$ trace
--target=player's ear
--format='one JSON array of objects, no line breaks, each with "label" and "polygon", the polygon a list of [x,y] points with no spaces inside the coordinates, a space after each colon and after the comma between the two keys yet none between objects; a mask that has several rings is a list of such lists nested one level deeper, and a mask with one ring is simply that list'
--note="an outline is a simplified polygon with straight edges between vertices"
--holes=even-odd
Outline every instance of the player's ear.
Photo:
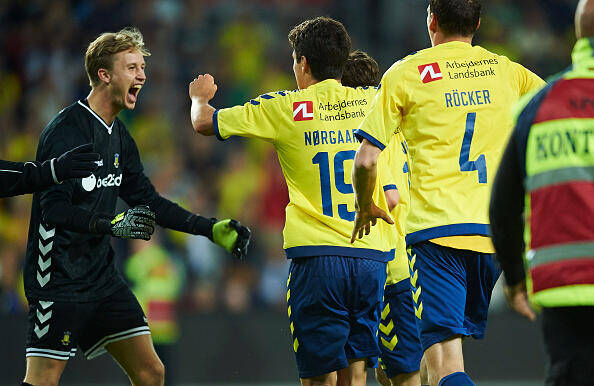
[{"label": "player's ear", "polygon": [[479,17],[479,19],[475,32],[479,29],[481,23],[481,19]]},{"label": "player's ear", "polygon": [[309,73],[311,74],[311,69],[307,60],[305,56],[302,56],[300,61],[299,64],[301,67],[303,75],[304,74]]},{"label": "player's ear", "polygon": [[102,82],[107,83],[109,84],[111,78],[108,70],[103,68],[99,68],[97,73],[98,77]]},{"label": "player's ear", "polygon": [[438,29],[438,25],[437,20],[434,13],[431,12],[428,17],[428,27],[430,32],[435,33],[436,33]]}]

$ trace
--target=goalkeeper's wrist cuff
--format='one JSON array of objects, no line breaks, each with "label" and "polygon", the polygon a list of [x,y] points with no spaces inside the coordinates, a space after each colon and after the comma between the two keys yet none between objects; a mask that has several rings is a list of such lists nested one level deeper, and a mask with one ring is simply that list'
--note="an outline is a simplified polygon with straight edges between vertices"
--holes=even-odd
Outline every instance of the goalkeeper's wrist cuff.
[{"label": "goalkeeper's wrist cuff", "polygon": [[202,216],[198,215],[192,215],[187,220],[190,224],[190,233],[195,235],[199,235],[206,236],[209,240],[213,241],[213,234],[212,230],[213,226],[218,220],[215,218],[206,218]]},{"label": "goalkeeper's wrist cuff", "polygon": [[98,214],[93,214],[90,221],[89,226],[89,230],[91,233],[104,234],[111,234],[111,222],[109,218]]},{"label": "goalkeeper's wrist cuff", "polygon": [[52,177],[55,184],[59,184],[62,182],[60,181],[59,181],[56,174],[55,167],[56,158],[52,158],[50,161],[50,168]]}]

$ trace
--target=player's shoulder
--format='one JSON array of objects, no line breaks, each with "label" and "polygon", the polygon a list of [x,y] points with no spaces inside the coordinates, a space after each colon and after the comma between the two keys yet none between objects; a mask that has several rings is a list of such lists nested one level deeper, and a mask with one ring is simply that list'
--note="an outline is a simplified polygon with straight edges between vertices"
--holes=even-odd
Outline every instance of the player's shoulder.
[{"label": "player's shoulder", "polygon": [[426,55],[426,51],[429,49],[422,49],[424,50],[415,51],[394,62],[386,72],[386,75],[391,74],[414,65],[418,60],[422,60]]},{"label": "player's shoulder", "polygon": [[346,99],[362,98],[372,100],[378,92],[376,91],[380,88],[380,84],[376,86],[360,86],[358,87],[342,86],[344,89]]},{"label": "player's shoulder", "polygon": [[246,103],[256,106],[260,106],[264,107],[265,106],[278,104],[291,99],[292,95],[297,92],[302,90],[294,90],[292,91],[282,90],[279,91],[273,91],[261,94],[257,97],[250,100]]},{"label": "player's shoulder", "polygon": [[518,64],[514,62],[509,58],[505,55],[494,52],[486,48],[479,45],[474,45],[472,49],[476,52],[475,56],[479,56],[490,59],[493,61],[491,64],[507,65]]},{"label": "player's shoulder", "polygon": [[80,129],[80,112],[76,102],[60,111],[47,125],[43,130],[40,136],[39,143],[41,148],[52,148],[56,149],[69,148],[84,143],[89,142],[84,137]]},{"label": "player's shoulder", "polygon": [[76,126],[77,117],[80,113],[78,103],[76,102],[58,112],[47,125],[42,132],[41,136],[42,138],[50,136],[64,136],[73,135],[72,129]]}]

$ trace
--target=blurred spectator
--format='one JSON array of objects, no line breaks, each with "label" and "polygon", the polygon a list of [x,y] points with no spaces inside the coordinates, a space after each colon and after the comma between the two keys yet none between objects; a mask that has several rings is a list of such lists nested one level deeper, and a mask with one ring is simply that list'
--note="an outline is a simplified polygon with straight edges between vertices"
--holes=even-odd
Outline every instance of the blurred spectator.
[{"label": "blurred spectator", "polygon": [[125,275],[132,283],[131,288],[144,311],[147,318],[156,352],[168,370],[166,374],[166,381],[168,385],[173,384],[175,376],[173,372],[175,360],[175,344],[179,337],[177,310],[178,300],[182,290],[184,278],[183,269],[158,242],[159,233],[155,233],[150,241],[144,242],[137,240],[132,241],[131,255],[125,263]]}]

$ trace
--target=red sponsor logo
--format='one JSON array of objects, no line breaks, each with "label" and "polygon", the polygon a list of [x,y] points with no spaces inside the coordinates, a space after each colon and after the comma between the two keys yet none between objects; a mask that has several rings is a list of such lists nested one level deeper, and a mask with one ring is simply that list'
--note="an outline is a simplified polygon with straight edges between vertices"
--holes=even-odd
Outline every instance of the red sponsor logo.
[{"label": "red sponsor logo", "polygon": [[313,111],[313,101],[304,101],[302,102],[293,102],[293,115],[294,121],[299,121],[312,120],[314,116]]},{"label": "red sponsor logo", "polygon": [[442,79],[443,77],[439,66],[437,62],[432,63],[419,66],[418,67],[422,82],[426,83]]}]

